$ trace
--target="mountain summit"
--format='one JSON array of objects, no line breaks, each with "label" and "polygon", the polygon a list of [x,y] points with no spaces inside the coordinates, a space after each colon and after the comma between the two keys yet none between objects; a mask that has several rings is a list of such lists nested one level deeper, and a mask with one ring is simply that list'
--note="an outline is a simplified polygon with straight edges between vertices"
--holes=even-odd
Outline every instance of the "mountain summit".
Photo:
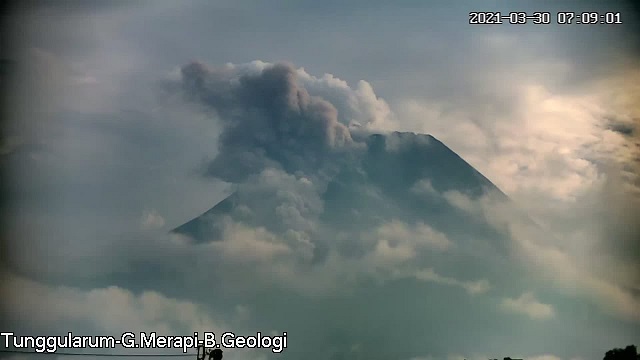
[{"label": "mountain summit", "polygon": [[[428,219],[432,221],[441,222],[447,217],[435,195],[453,191],[459,192],[473,199],[478,198],[488,191],[497,194],[501,199],[508,200],[506,196],[490,181],[434,136],[407,132],[394,132],[387,135],[378,134],[368,135],[353,135],[357,139],[361,136],[366,144],[366,151],[361,152],[358,158],[347,164],[342,165],[334,177],[329,181],[323,194],[324,206],[323,218],[339,227],[352,227],[358,224],[375,223],[375,219],[393,215],[415,219]],[[242,187],[240,189],[199,216],[175,228],[170,232],[190,237],[198,241],[219,240],[221,230],[216,226],[217,220],[232,213],[241,205]]]}]

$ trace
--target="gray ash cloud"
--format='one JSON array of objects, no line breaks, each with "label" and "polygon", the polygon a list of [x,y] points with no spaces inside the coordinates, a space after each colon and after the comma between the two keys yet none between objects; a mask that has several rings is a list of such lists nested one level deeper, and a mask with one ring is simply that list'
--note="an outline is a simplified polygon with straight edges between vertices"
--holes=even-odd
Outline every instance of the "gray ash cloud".
[{"label": "gray ash cloud", "polygon": [[348,128],[338,121],[338,112],[333,104],[323,98],[310,95],[297,79],[296,69],[291,64],[281,63],[267,66],[256,71],[238,71],[229,67],[212,68],[198,62],[193,62],[181,68],[181,78],[179,82],[170,84],[168,88],[181,93],[189,100],[204,105],[218,114],[224,125],[224,129],[219,139],[219,154],[207,165],[206,174],[229,182],[241,182],[251,175],[256,174],[267,168],[278,168],[290,172],[314,173],[325,166],[329,158],[338,156],[353,147],[354,143]]}]

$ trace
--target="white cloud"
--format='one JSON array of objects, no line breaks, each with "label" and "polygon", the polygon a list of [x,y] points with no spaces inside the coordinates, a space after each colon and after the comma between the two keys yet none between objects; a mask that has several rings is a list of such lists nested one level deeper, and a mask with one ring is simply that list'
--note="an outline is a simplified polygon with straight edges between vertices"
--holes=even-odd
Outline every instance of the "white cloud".
[{"label": "white cloud", "polygon": [[[199,245],[184,243],[181,247],[197,252],[195,261],[202,269],[221,268],[213,274],[228,274],[211,280],[219,283],[230,291],[253,289],[275,285],[310,295],[325,295],[351,291],[355,283],[363,279],[374,279],[380,283],[401,278],[411,278],[462,288],[472,295],[483,294],[491,288],[487,279],[467,281],[439,275],[432,269],[420,270],[421,261],[418,255],[422,252],[441,252],[451,250],[455,246],[446,236],[423,223],[411,225],[395,220],[387,222],[372,230],[361,233],[365,252],[361,256],[355,257],[342,254],[336,247],[332,238],[318,240],[327,242],[329,253],[325,262],[311,267],[306,265],[310,261],[314,244],[308,242],[296,249],[291,245],[297,242],[289,237],[291,230],[281,233],[274,233],[263,227],[254,227],[223,217],[222,222],[223,235],[221,240]],[[253,281],[247,285],[241,280],[251,275]],[[345,241],[356,241],[347,237]]]},{"label": "white cloud", "polygon": [[373,267],[380,267],[390,269],[397,265],[404,263],[414,258],[416,255],[415,249],[410,244],[402,243],[392,246],[389,240],[381,239],[377,243],[372,253],[368,254],[368,258],[371,262]]},{"label": "white cloud", "polygon": [[635,277],[634,266],[616,262],[615,266],[607,265],[609,271],[596,273],[593,264],[595,256],[588,252],[580,249],[586,246],[593,246],[589,239],[593,234],[577,233],[581,235],[574,246],[566,236],[557,236],[531,221],[512,204],[498,199],[489,194],[475,200],[458,192],[447,192],[442,195],[450,204],[485,220],[496,229],[506,234],[512,241],[510,248],[511,254],[514,260],[533,270],[534,276],[553,280],[549,283],[559,291],[579,296],[585,295],[597,303],[605,311],[621,318],[640,320],[640,300],[629,291],[629,284]]},{"label": "white cloud", "polygon": [[42,328],[70,329],[78,324],[84,324],[101,333],[118,336],[127,331],[154,331],[165,334],[179,334],[208,331],[218,331],[224,328],[224,324],[213,319],[201,305],[189,301],[170,298],[154,291],[145,291],[136,294],[116,286],[87,290],[47,285],[8,273],[2,273],[3,283],[5,293],[0,308],[9,320],[24,322],[24,324]]},{"label": "white cloud", "polygon": [[460,287],[466,290],[469,294],[474,295],[485,293],[491,288],[489,281],[484,279],[473,281],[462,281],[454,278],[443,276],[438,274],[432,269],[423,269],[418,271],[414,274],[415,278],[419,280]]},{"label": "white cloud", "polygon": [[417,181],[410,189],[410,191],[416,193],[416,194],[427,195],[434,195],[438,194],[436,190],[434,188],[429,179],[424,179]]},{"label": "white cloud", "polygon": [[516,247],[516,256],[524,261],[526,265],[535,268],[538,276],[553,279],[551,284],[565,292],[585,294],[597,303],[606,311],[624,319],[631,319],[635,321],[640,321],[640,300],[627,290],[617,284],[617,279],[611,279],[613,282],[593,274],[589,268],[573,259],[571,255],[552,245],[542,243],[538,240],[540,233],[529,227],[519,224],[510,224],[512,238]]},{"label": "white cloud", "polygon": [[368,128],[391,130],[396,122],[395,117],[388,104],[376,95],[371,85],[366,81],[362,80],[358,82],[356,88],[351,88],[346,81],[340,79],[331,74],[326,74],[321,77],[315,77],[307,73],[304,68],[300,68],[297,72],[300,80],[304,85],[310,94],[323,97],[332,103],[338,110],[339,119],[346,124],[350,124],[355,123]]},{"label": "white cloud", "polygon": [[462,108],[451,112],[440,110],[444,105],[426,103],[425,101],[409,100],[405,103],[399,104],[398,109],[410,119],[419,119],[408,130],[432,133],[451,147],[481,172],[487,176],[500,188],[518,201],[522,201],[532,194],[556,201],[569,201],[574,200],[597,183],[600,176],[596,165],[587,161],[585,157],[598,155],[595,145],[604,142],[602,128],[603,111],[588,97],[572,96],[552,93],[542,85],[533,83],[521,83],[515,90],[516,100],[514,113],[502,114]]},{"label": "white cloud", "polygon": [[447,191],[442,194],[446,201],[451,205],[457,208],[465,211],[471,213],[476,213],[478,209],[477,208],[477,204],[473,202],[473,200],[458,191]]},{"label": "white cloud", "polygon": [[141,227],[146,230],[162,228],[165,224],[164,218],[154,209],[143,212],[141,220]]},{"label": "white cloud", "polygon": [[219,253],[219,256],[229,263],[233,264],[254,263],[267,263],[274,260],[279,256],[285,256],[291,254],[292,250],[275,235],[262,227],[254,228],[226,219],[224,226],[224,236],[223,241],[212,242],[207,245],[213,251]]},{"label": "white cloud", "polygon": [[546,354],[544,355],[540,355],[528,357],[525,359],[530,360],[561,360],[563,359],[559,357],[554,355]]},{"label": "white cloud", "polygon": [[[579,86],[569,87],[562,83],[578,69],[571,61],[548,58],[537,60],[523,58],[524,62],[510,63],[486,71],[487,78],[501,78],[502,82],[479,82],[474,89],[474,95],[461,99],[408,98],[395,100],[393,108],[401,120],[398,129],[431,133],[440,139],[491,180],[537,220],[548,225],[556,235],[564,235],[582,225],[604,220],[588,218],[606,204],[614,203],[605,185],[614,177],[624,178],[614,190],[623,190],[628,199],[615,201],[616,205],[627,203],[631,197],[639,198],[637,155],[638,132],[625,134],[611,130],[611,118],[630,129],[640,124],[640,96],[639,85],[640,71],[630,66],[613,69],[600,79],[583,81]],[[477,35],[494,51],[505,54],[519,36],[489,33]],[[585,259],[584,252],[592,244],[583,244],[573,248],[581,253],[573,255],[578,259]],[[570,231],[566,219],[571,219],[573,227]],[[601,196],[598,202],[593,201],[594,196]]]},{"label": "white cloud", "polygon": [[381,241],[391,242],[399,244],[411,244],[416,247],[428,247],[437,250],[447,250],[453,246],[453,242],[448,239],[446,235],[421,222],[411,226],[398,220],[393,220],[380,226],[376,231],[378,239]]},{"label": "white cloud", "polygon": [[516,298],[506,298],[502,300],[500,306],[503,310],[508,312],[526,315],[532,319],[537,320],[547,319],[554,316],[555,312],[551,305],[542,303],[537,300],[531,292],[527,292]]},{"label": "white cloud", "polygon": [[[236,305],[236,314],[228,319],[212,315],[211,309],[204,304],[182,299],[168,297],[155,291],[142,291],[137,293],[115,286],[103,288],[85,289],[49,285],[4,272],[0,276],[5,294],[0,301],[0,313],[8,324],[25,329],[29,332],[44,335],[65,334],[69,331],[83,335],[108,335],[118,337],[127,332],[155,332],[159,335],[191,335],[195,332],[212,332],[219,334],[230,330],[238,334],[251,334],[264,329],[248,328],[249,311],[244,305]],[[227,349],[224,357],[235,360],[252,360],[264,358],[252,349],[243,349],[239,351]],[[177,349],[148,349],[139,353],[156,353],[169,352],[175,354]],[[125,353],[127,349],[98,349],[94,352],[107,353]],[[40,356],[16,355],[11,359],[18,360],[28,360],[40,358]],[[73,358],[84,359],[81,355]],[[188,352],[196,352],[191,348]],[[60,359],[67,357],[54,357]],[[10,331],[14,329],[2,329]]]}]

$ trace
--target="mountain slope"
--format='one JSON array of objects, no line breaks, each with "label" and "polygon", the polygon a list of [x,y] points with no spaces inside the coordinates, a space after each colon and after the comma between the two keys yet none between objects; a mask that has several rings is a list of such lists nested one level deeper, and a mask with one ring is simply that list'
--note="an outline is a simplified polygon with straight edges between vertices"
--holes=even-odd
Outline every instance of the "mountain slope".
[{"label": "mountain slope", "polygon": [[[508,197],[486,178],[440,141],[429,135],[396,132],[386,135],[366,135],[360,140],[356,134],[353,140],[366,142],[366,149],[347,161],[337,157],[338,170],[327,182],[319,195],[321,204],[314,216],[305,215],[301,217],[313,217],[314,225],[310,228],[282,220],[283,198],[275,199],[288,191],[285,184],[278,189],[258,192],[241,185],[236,192],[201,215],[172,230],[172,233],[188,237],[197,242],[222,241],[226,217],[230,217],[256,228],[264,228],[276,234],[299,232],[313,245],[313,264],[321,263],[327,259],[331,247],[335,246],[345,256],[359,256],[367,246],[362,233],[396,221],[411,227],[425,224],[454,242],[459,249],[456,253],[470,265],[465,269],[449,267],[450,262],[444,262],[439,266],[451,272],[472,276],[477,269],[500,276],[499,262],[507,258],[509,251],[508,234],[500,232],[482,216],[456,203],[456,199],[464,199],[463,203],[478,201],[484,195],[490,194],[493,200],[510,204]],[[481,257],[495,258],[497,267],[490,269],[480,261]],[[435,264],[440,262],[437,252],[425,254],[425,261]],[[301,212],[313,205],[303,204],[292,212]],[[254,210],[251,215],[237,215],[247,208]],[[513,206],[510,213],[517,214],[518,210]]]},{"label": "mountain slope", "polygon": [[[377,188],[382,196],[390,197],[403,204],[406,209],[400,211],[397,215],[410,211],[421,210],[432,217],[438,217],[443,211],[429,212],[430,208],[420,208],[415,195],[421,185],[425,188],[421,191],[427,193],[432,190],[438,193],[449,191],[458,191],[475,198],[488,191],[497,193],[503,200],[508,199],[497,187],[454,152],[433,136],[403,132],[395,132],[388,135],[373,134],[366,137],[367,150],[355,164],[351,163],[347,166],[342,166],[338,174],[329,183],[324,195],[326,216],[340,222],[351,222],[357,219],[345,213],[352,207],[371,208],[374,200],[371,193],[365,194],[354,186],[365,184]],[[220,229],[215,226],[219,219],[231,212],[237,204],[239,193],[234,193],[199,216],[175,228],[170,232],[191,237],[197,240],[216,240],[220,235]],[[390,208],[388,202],[385,207]]]}]

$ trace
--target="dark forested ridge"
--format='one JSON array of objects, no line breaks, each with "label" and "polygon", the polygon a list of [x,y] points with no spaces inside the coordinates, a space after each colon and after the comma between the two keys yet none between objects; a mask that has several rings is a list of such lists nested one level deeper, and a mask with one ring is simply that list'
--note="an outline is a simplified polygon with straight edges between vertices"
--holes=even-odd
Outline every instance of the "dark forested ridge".
[{"label": "dark forested ridge", "polygon": [[637,353],[637,349],[635,345],[629,345],[623,349],[621,348],[615,348],[606,352],[603,360],[640,360],[640,354]]},{"label": "dark forested ridge", "polygon": [[[638,354],[637,349],[635,345],[629,345],[623,349],[621,348],[615,348],[611,350],[607,351],[603,359],[604,360],[640,360],[640,354]],[[502,360],[523,360],[521,359],[515,359],[510,357],[506,357]],[[497,359],[489,359],[492,360],[499,360]]]}]

